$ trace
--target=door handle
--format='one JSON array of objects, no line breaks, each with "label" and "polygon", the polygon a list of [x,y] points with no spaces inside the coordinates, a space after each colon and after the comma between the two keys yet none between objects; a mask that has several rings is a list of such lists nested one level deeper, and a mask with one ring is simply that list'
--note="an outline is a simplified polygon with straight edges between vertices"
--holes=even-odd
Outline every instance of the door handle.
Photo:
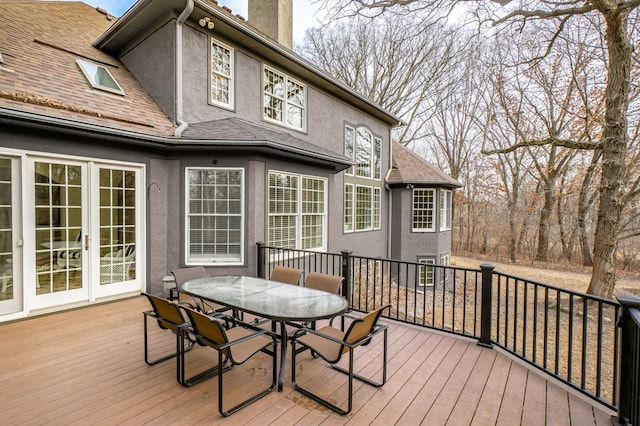
[{"label": "door handle", "polygon": [[85,250],[88,250],[89,248],[89,236],[87,235],[85,235]]}]

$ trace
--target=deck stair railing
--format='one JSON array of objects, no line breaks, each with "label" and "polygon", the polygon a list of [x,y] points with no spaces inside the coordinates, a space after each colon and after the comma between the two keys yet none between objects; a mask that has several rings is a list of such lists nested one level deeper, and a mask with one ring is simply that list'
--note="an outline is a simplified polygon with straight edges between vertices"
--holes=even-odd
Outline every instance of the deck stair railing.
[{"label": "deck stair railing", "polygon": [[[339,275],[345,278],[342,293],[349,301],[352,310],[365,311],[387,304],[392,306],[386,317],[403,322],[477,339],[479,345],[487,347],[498,346],[610,408],[614,410],[628,402],[636,417],[625,414],[618,417],[635,419],[630,424],[638,424],[638,406],[640,339],[638,335],[638,306],[624,310],[618,302],[500,273],[491,264],[484,264],[478,269],[357,256],[347,250],[337,253],[282,249],[258,243],[258,276],[268,277],[270,269],[278,264],[304,269],[306,273],[314,271]],[[621,344],[619,324],[626,321],[618,320],[621,312],[635,312],[635,352],[626,350]],[[619,361],[621,350],[633,359],[635,370]],[[633,396],[621,388],[626,386],[636,392]],[[623,330],[622,341],[627,339]]]}]

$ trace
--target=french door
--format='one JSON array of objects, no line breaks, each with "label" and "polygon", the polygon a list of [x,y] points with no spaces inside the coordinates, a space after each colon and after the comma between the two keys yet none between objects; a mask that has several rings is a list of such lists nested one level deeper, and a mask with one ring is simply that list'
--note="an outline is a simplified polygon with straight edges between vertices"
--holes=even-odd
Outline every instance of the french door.
[{"label": "french door", "polygon": [[23,285],[13,285],[21,281],[22,252],[19,248],[21,242],[19,238],[21,226],[20,191],[20,158],[0,156],[0,315],[9,314],[22,311],[23,307]]},{"label": "french door", "polygon": [[[25,218],[25,264],[32,268],[25,268],[24,290],[28,296],[28,309],[32,310],[73,303],[90,302],[102,297],[111,296],[141,289],[140,246],[141,201],[140,190],[141,168],[84,161],[33,158],[28,161],[27,176],[32,178],[32,193],[26,195],[34,204],[25,203],[25,209],[33,211],[33,223],[29,224]],[[33,225],[33,234],[29,235],[29,225]]]}]

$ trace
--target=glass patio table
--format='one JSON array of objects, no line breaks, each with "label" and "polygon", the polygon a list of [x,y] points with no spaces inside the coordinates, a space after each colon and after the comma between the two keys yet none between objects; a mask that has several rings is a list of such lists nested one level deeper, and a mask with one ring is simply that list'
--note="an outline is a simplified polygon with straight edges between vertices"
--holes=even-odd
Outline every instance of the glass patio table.
[{"label": "glass patio table", "polygon": [[339,295],[322,291],[260,278],[245,276],[212,276],[189,280],[182,285],[182,290],[187,294],[261,317],[280,322],[281,327],[281,351],[280,370],[278,384],[278,391],[282,391],[284,379],[288,336],[285,324],[288,321],[311,321],[331,318],[345,312],[348,307],[347,300]]}]

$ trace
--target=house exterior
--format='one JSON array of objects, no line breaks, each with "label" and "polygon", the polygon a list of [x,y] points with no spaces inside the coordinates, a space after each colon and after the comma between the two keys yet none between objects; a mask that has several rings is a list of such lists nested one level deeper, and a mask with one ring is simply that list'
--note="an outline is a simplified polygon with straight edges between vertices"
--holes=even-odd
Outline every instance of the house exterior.
[{"label": "house exterior", "polygon": [[249,1],[250,22],[212,0],[139,0],[119,20],[104,11],[79,2],[17,1],[0,1],[0,321],[134,294],[141,291],[161,292],[163,279],[173,268],[203,264],[210,273],[256,275],[256,242],[298,249],[337,251],[349,248],[364,256],[389,257],[394,252],[392,192],[384,181],[392,166],[391,131],[401,121],[318,69],[291,51],[291,0]]},{"label": "house exterior", "polygon": [[[404,146],[398,143],[392,143],[392,166],[386,180],[391,196],[390,214],[393,219],[391,225],[391,258],[408,262],[424,263],[426,265],[449,265],[451,252],[452,212],[453,191],[463,185]],[[443,270],[426,267],[420,270],[417,285],[427,286],[435,284],[438,272],[442,275]]]}]

